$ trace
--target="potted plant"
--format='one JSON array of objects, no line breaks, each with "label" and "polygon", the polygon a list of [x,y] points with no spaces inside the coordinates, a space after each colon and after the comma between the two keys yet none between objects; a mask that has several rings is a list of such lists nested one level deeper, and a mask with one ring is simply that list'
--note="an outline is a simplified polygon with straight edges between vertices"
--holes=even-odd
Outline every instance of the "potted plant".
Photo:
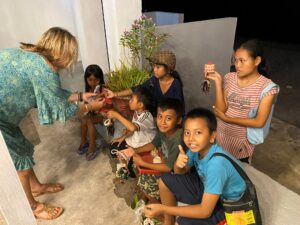
[{"label": "potted plant", "polygon": [[166,40],[169,35],[166,33],[158,33],[156,30],[156,26],[152,19],[153,18],[147,18],[144,14],[138,19],[136,21],[135,19],[130,31],[125,31],[120,39],[120,44],[125,48],[129,49],[129,51],[131,62],[131,66],[138,67],[151,71],[151,67],[146,59],[150,59],[158,50],[159,52],[160,47]]},{"label": "potted plant", "polygon": [[[146,59],[151,58],[160,48],[161,44],[165,41],[168,36],[169,35],[165,33],[159,34],[156,31],[156,26],[151,18],[147,18],[146,16],[142,15],[139,19],[135,20],[131,27],[130,31],[124,31],[124,32],[120,39],[120,43],[124,48],[128,50],[128,57],[126,57],[126,63],[121,61],[121,66],[110,71],[106,75],[106,84],[109,89],[115,92],[124,90],[138,85],[143,83],[149,78],[152,71],[150,64]],[[119,106],[118,108],[124,108]],[[128,106],[128,99],[127,104]]]},{"label": "potted plant", "polygon": [[152,69],[148,61],[143,59],[148,59],[152,57],[160,48],[161,44],[163,44],[168,36],[168,34],[164,33],[158,34],[156,31],[156,26],[152,19],[142,15],[139,19],[135,20],[131,27],[131,31],[125,31],[120,39],[120,43],[124,48],[129,50],[129,57],[127,57],[126,63],[121,61],[121,65],[120,67],[108,72],[106,78],[107,87],[113,91],[120,91],[140,84],[147,80],[150,76]]},{"label": "potted plant", "polygon": [[144,69],[139,69],[138,67],[132,66],[134,67],[126,66],[125,63],[121,63],[120,67],[114,70],[108,72],[106,76],[107,80],[106,84],[109,89],[114,92],[124,90],[133,87],[142,83],[146,81],[149,77],[149,73],[148,71]]}]

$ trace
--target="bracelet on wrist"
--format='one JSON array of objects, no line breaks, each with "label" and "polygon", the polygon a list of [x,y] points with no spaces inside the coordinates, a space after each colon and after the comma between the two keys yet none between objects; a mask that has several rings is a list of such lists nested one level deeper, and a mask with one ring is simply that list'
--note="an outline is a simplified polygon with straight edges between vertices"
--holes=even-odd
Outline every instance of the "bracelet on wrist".
[{"label": "bracelet on wrist", "polygon": [[83,100],[83,93],[81,92],[79,92],[79,101],[82,102]]},{"label": "bracelet on wrist", "polygon": [[72,93],[68,100],[68,102],[72,103],[76,103],[74,104],[78,105],[78,97],[76,99],[76,94],[78,96],[78,95],[77,91],[76,91]]}]

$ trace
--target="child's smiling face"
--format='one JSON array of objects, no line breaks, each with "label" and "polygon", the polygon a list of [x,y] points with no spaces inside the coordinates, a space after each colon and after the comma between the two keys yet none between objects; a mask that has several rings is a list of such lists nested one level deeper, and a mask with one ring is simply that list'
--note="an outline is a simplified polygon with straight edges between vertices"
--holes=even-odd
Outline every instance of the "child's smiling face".
[{"label": "child's smiling face", "polygon": [[177,129],[177,125],[179,125],[181,121],[181,118],[178,118],[177,113],[176,114],[175,110],[171,109],[162,110],[162,109],[158,107],[157,112],[157,127],[159,128],[160,132],[164,133],[167,136],[169,136],[173,134]]},{"label": "child's smiling face", "polygon": [[185,121],[184,130],[184,142],[192,152],[200,152],[205,154],[208,151],[215,140],[215,132],[211,133],[210,132],[206,120],[202,118],[189,118]]}]

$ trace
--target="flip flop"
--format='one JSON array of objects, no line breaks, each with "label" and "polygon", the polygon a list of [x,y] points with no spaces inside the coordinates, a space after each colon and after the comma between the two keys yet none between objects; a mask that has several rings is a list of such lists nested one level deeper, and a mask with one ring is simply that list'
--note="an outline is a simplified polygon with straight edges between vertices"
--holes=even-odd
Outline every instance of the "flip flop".
[{"label": "flip flop", "polygon": [[32,193],[33,197],[37,197],[44,194],[51,193],[56,193],[61,191],[64,190],[64,186],[63,185],[59,183],[54,183],[56,184],[45,184],[48,186],[43,190],[38,192],[34,191]]},{"label": "flip flop", "polygon": [[78,148],[77,151],[78,154],[81,155],[85,154],[88,150],[89,144],[90,143],[86,143],[81,146],[83,147]]},{"label": "flip flop", "polygon": [[98,154],[100,151],[99,147],[98,149],[97,147],[94,151],[86,155],[86,159],[87,161],[91,161],[91,160],[95,159],[95,158]]},{"label": "flip flop", "polygon": [[58,218],[63,212],[65,210],[61,207],[56,207],[49,205],[41,203],[39,203],[43,205],[42,206],[40,209],[37,209],[38,207],[34,210],[33,209],[33,213],[36,219],[51,220]]}]

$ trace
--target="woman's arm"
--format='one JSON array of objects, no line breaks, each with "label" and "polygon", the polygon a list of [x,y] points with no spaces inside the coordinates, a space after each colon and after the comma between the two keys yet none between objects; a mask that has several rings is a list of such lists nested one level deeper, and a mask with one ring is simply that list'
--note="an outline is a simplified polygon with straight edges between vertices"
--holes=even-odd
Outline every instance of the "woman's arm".
[{"label": "woman's arm", "polygon": [[93,97],[97,95],[98,94],[92,93],[74,92],[76,93],[73,93],[69,96],[68,101],[71,102],[80,102],[84,101],[85,102],[89,102],[91,97]]},{"label": "woman's arm", "polygon": [[98,99],[100,100],[96,100],[87,104],[81,104],[79,107],[78,112],[81,113],[87,112],[95,110],[98,110],[103,107],[105,103],[105,99]]},{"label": "woman's arm", "polygon": [[81,113],[97,110],[103,107],[105,103],[105,98],[98,98],[90,102],[90,98],[96,96],[96,94],[94,93],[83,93],[81,92],[77,93],[77,92],[71,94],[68,99],[69,102],[89,102],[90,103],[83,104],[79,105],[78,112]]},{"label": "woman's arm", "polygon": [[216,116],[220,118],[222,120],[228,123],[230,123],[246,127],[261,128],[264,126],[269,116],[275,95],[270,95],[262,98],[259,106],[257,116],[254,118],[235,118],[226,116],[223,112],[216,107],[214,109]]},{"label": "woman's arm", "polygon": [[170,215],[191,218],[207,218],[211,216],[219,198],[219,195],[214,194],[204,193],[203,195],[201,204],[192,205],[184,206],[168,206],[160,204],[150,204],[145,206],[144,212],[146,216],[151,218],[165,213]]}]

